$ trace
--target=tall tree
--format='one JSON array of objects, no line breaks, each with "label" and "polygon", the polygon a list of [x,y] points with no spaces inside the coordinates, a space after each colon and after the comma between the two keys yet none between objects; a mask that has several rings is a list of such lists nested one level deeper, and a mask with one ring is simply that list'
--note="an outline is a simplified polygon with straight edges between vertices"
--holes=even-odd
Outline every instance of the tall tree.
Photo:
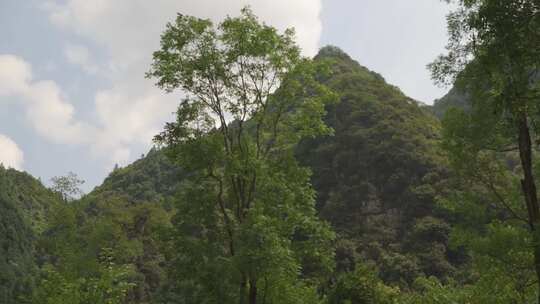
[{"label": "tall tree", "polygon": [[[447,47],[448,54],[440,57],[431,67],[434,78],[443,84],[455,81],[471,96],[472,102],[470,112],[457,117],[454,111],[445,122],[446,140],[445,144],[456,161],[466,157],[477,160],[476,164],[467,162],[477,168],[484,163],[483,173],[489,171],[490,162],[486,156],[493,152],[517,151],[519,155],[521,178],[520,182],[522,198],[526,207],[525,219],[532,234],[532,243],[535,271],[540,285],[540,210],[537,191],[537,181],[534,174],[533,163],[537,153],[538,136],[540,129],[540,88],[538,84],[540,63],[540,1],[536,0],[455,0],[459,8],[448,16],[449,43]],[[496,183],[498,168],[491,167],[492,174],[482,175],[486,186],[491,186],[492,193],[497,194],[500,190],[500,183]],[[518,219],[522,217],[516,210],[505,201],[504,196],[496,195],[497,202],[506,209],[506,213]],[[459,166],[459,161],[453,162]],[[508,182],[507,187],[513,186]]]},{"label": "tall tree", "polygon": [[333,252],[329,242],[334,236],[327,224],[317,218],[314,206],[315,193],[309,182],[310,171],[300,166],[294,158],[294,147],[302,138],[331,134],[331,129],[324,124],[325,105],[336,100],[336,95],[314,78],[326,68],[301,56],[291,29],[282,33],[262,23],[246,7],[238,18],[229,17],[215,27],[211,21],[180,15],[166,29],[161,38],[161,49],[154,53],[154,61],[148,77],[157,78],[157,85],[169,92],[180,88],[184,95],[177,112],[176,122],[169,123],[155,141],[167,147],[173,159],[192,173],[185,183],[177,205],[174,239],[174,276],[183,301],[190,303],[314,303],[318,301],[315,290],[318,274],[331,269]]},{"label": "tall tree", "polygon": [[51,190],[61,195],[62,199],[67,202],[72,201],[77,198],[78,198],[84,194],[80,187],[84,184],[85,180],[80,180],[76,173],[70,172],[64,176],[56,176],[51,178],[52,185]]}]

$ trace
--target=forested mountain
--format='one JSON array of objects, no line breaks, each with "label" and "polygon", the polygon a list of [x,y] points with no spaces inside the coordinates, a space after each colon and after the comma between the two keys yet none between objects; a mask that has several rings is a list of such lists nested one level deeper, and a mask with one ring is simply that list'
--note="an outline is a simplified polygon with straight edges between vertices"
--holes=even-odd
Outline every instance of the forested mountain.
[{"label": "forested mountain", "polygon": [[7,200],[14,206],[18,208],[26,223],[33,230],[38,233],[42,231],[47,220],[46,215],[48,210],[61,199],[59,195],[48,189],[38,180],[27,173],[18,171],[13,169],[6,169],[0,165],[0,186],[1,192]]},{"label": "forested mountain", "polygon": [[30,227],[27,225],[20,209],[6,198],[3,194],[0,198],[0,298],[3,304],[19,303],[20,298],[28,293],[34,286],[34,277],[36,270],[33,257],[34,249],[33,243],[35,239]]},{"label": "forested mountain", "polygon": [[[123,298],[130,303],[152,303],[152,294],[158,290],[165,280],[164,258],[160,243],[160,231],[169,225],[172,209],[170,202],[181,182],[181,170],[170,162],[163,152],[152,149],[146,156],[123,168],[116,167],[102,184],[80,199],[60,206],[52,211],[51,226],[46,235],[39,239],[39,247],[46,258],[44,264],[56,266],[45,280],[53,286],[38,290],[37,295],[59,300],[78,294],[87,301],[98,301],[97,295],[91,292],[92,288],[105,288],[103,284],[115,284],[116,289],[107,294],[110,299]],[[101,278],[93,281],[81,280],[65,289],[56,287],[67,281],[89,277]],[[116,285],[115,280],[126,281],[126,285]]]},{"label": "forested mountain", "polygon": [[[394,86],[387,84],[381,76],[364,68],[339,49],[331,46],[322,48],[316,60],[328,62],[331,67],[331,76],[320,80],[341,94],[341,101],[327,109],[326,123],[334,129],[334,135],[304,142],[298,147],[297,158],[313,170],[312,182],[317,192],[317,207],[322,217],[331,223],[339,235],[338,262],[340,268],[351,270],[358,261],[372,260],[380,269],[382,278],[389,283],[397,283],[407,287],[418,275],[434,275],[442,278],[451,275],[454,268],[451,262],[458,262],[456,254],[447,249],[449,226],[442,213],[436,211],[435,201],[446,176],[445,163],[437,145],[440,129],[439,121],[428,112]],[[115,169],[105,180],[103,184],[87,195],[84,200],[96,202],[112,196],[131,204],[154,202],[166,203],[173,196],[181,180],[182,170],[170,162],[162,151],[152,149],[147,156],[127,167]]]},{"label": "forested mountain", "polygon": [[[157,146],[128,167],[115,167],[103,183],[88,194],[75,198],[80,182],[75,174],[54,178],[51,190],[30,175],[0,166],[0,303],[76,304],[171,303],[376,304],[529,303],[536,294],[533,266],[539,266],[530,245],[536,246],[533,194],[527,206],[521,203],[520,191],[537,191],[518,176],[525,169],[538,174],[537,158],[518,156],[506,114],[516,109],[488,108],[484,82],[474,88],[475,74],[458,85],[431,107],[418,103],[334,46],[323,47],[313,60],[302,58],[289,30],[282,35],[262,23],[246,7],[239,18],[228,18],[216,28],[209,21],[179,14],[162,37],[162,49],[154,54],[154,64],[147,76],[158,78],[158,86],[169,92],[180,87],[195,95],[180,102],[175,123],[167,123],[164,131],[156,136]],[[523,89],[527,98],[535,93]],[[520,109],[536,109],[534,104]]]},{"label": "forested mountain", "polygon": [[463,93],[461,89],[454,87],[444,96],[442,98],[435,100],[433,105],[426,107],[430,110],[440,119],[442,119],[447,110],[451,108],[455,108],[466,109],[470,108],[470,105],[467,96]]},{"label": "forested mountain", "polygon": [[246,6],[237,17],[226,16],[221,22],[180,14],[166,26],[146,76],[165,92],[182,92],[174,118],[154,138],[155,147],[128,167],[115,167],[102,184],[84,196],[79,187],[84,182],[74,173],[52,178],[50,189],[28,174],[0,166],[0,304],[219,304],[525,304],[540,303],[540,204],[537,178],[540,174],[540,83],[540,29],[538,1],[459,0],[448,18],[449,41],[446,52],[429,65],[434,81],[454,87],[431,107],[417,102],[334,46],[323,47],[313,59],[304,57],[291,28],[282,32],[264,23]]},{"label": "forested mountain", "polygon": [[[386,83],[381,76],[364,68],[336,47],[324,47],[315,59],[329,64],[332,72],[320,80],[340,94],[340,102],[327,108],[326,122],[334,129],[334,135],[304,142],[297,148],[297,158],[313,170],[312,182],[317,192],[317,208],[323,218],[330,222],[339,235],[337,254],[338,268],[342,271],[354,269],[355,264],[370,261],[379,269],[381,278],[386,282],[407,288],[420,275],[433,275],[443,278],[451,276],[460,259],[458,253],[450,251],[447,246],[449,227],[444,215],[436,210],[435,201],[446,176],[445,162],[437,146],[440,129],[439,121],[413,100],[407,97],[397,88]],[[114,201],[116,213],[131,210],[135,205],[168,209],[168,204],[182,180],[182,170],[170,162],[162,151],[152,149],[147,156],[124,168],[116,168],[103,183],[83,199],[87,212],[99,214],[105,206],[104,201]],[[102,206],[95,210],[94,204]]]},{"label": "forested mountain", "polygon": [[157,202],[162,201],[175,194],[182,177],[182,170],[173,164],[162,151],[152,148],[147,154],[127,167],[121,168],[118,167],[113,170],[100,186],[96,187],[88,196],[103,197],[113,195],[121,196],[131,203],[135,203],[147,201]]},{"label": "forested mountain", "polygon": [[36,273],[37,275],[35,244],[39,235],[46,227],[48,212],[54,205],[58,204],[60,197],[46,188],[37,180],[28,174],[11,169],[7,169],[0,165],[0,302],[8,304],[15,303],[20,303],[21,299],[29,294],[36,283]]},{"label": "forested mountain", "polygon": [[[69,297],[75,294],[85,293],[88,301],[95,301],[90,289],[120,278],[128,278],[130,291],[128,299],[137,303],[147,301],[150,293],[157,290],[164,273],[160,265],[162,257],[157,248],[157,228],[168,225],[171,206],[166,203],[175,194],[175,190],[181,181],[178,176],[181,171],[171,163],[163,153],[152,149],[145,157],[124,168],[116,168],[103,183],[81,199],[66,201],[61,194],[48,189],[39,181],[26,173],[0,167],[0,302],[8,304],[15,303],[33,303],[46,296],[51,303],[70,302]],[[89,279],[98,273],[103,275],[102,280],[93,281]],[[114,259],[115,267],[110,269],[107,259]],[[43,275],[39,275],[39,268],[43,268]]]},{"label": "forested mountain", "polygon": [[379,266],[382,278],[387,282],[409,284],[420,274],[442,277],[451,275],[454,268],[450,262],[453,253],[447,250],[449,227],[442,214],[437,212],[435,204],[436,196],[441,194],[440,185],[447,176],[444,159],[438,146],[440,135],[440,123],[427,111],[397,88],[386,83],[382,77],[360,65],[336,47],[324,47],[315,59],[327,61],[332,65],[332,75],[322,81],[341,95],[341,102],[328,108],[327,123],[334,128],[335,136],[320,138],[307,142],[299,147],[298,157],[313,170],[313,184],[318,193],[318,206],[321,216],[331,222],[340,236],[339,261],[349,268],[359,256],[373,261]]},{"label": "forested mountain", "polygon": [[[312,182],[317,193],[317,209],[321,217],[329,222],[338,234],[336,257],[338,273],[352,271],[360,264],[374,265],[385,283],[408,289],[417,277],[433,275],[442,278],[452,276],[460,261],[459,254],[448,249],[449,224],[442,212],[437,211],[435,200],[447,175],[444,160],[437,145],[440,135],[440,122],[426,110],[395,87],[386,83],[380,75],[363,67],[338,48],[329,46],[322,49],[314,59],[329,65],[331,73],[319,76],[318,80],[339,93],[340,101],[327,107],[326,123],[335,130],[333,135],[304,141],[297,147],[296,158],[312,170]],[[40,265],[55,264],[59,266],[47,279],[56,284],[77,277],[85,277],[94,273],[108,274],[103,262],[103,253],[113,258],[120,274],[133,284],[126,300],[135,303],[145,303],[157,300],[155,295],[167,282],[165,254],[160,252],[161,240],[158,232],[168,226],[173,212],[172,204],[185,173],[167,157],[163,150],[152,149],[147,155],[124,168],[115,168],[101,185],[79,200],[59,205],[60,196],[44,188],[41,184],[25,174],[3,169],[3,189],[12,189],[6,196],[14,216],[9,216],[9,221],[17,221],[20,233],[21,252],[16,255],[30,262],[36,245],[39,252],[37,259]],[[44,213],[52,208],[46,233],[42,236]],[[88,288],[88,282],[79,282],[75,289]],[[66,297],[66,290],[56,290],[57,297]],[[50,296],[52,290],[38,290],[38,294]]]}]

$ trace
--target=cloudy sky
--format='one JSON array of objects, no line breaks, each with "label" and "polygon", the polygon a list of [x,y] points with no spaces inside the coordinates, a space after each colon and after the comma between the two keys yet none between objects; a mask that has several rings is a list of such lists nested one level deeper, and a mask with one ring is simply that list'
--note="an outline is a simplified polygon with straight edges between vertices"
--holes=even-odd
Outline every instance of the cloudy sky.
[{"label": "cloudy sky", "polygon": [[249,5],[262,20],[281,29],[295,26],[298,42],[306,55],[313,56],[320,47],[329,44],[340,47],[365,66],[383,75],[387,81],[399,87],[408,95],[427,104],[444,95],[445,90],[433,85],[425,66],[443,51],[446,39],[445,18],[448,8],[442,1],[432,0],[138,0],[0,0],[0,162],[9,167],[27,171],[46,183],[52,177],[73,171],[86,181],[86,192],[101,182],[115,164],[126,165],[138,158],[151,147],[151,139],[172,116],[179,95],[166,95],[154,87],[152,81],[144,79],[144,73],[148,70],[152,52],[158,48],[160,33],[177,12],[218,20],[227,15],[236,15],[242,6]]}]

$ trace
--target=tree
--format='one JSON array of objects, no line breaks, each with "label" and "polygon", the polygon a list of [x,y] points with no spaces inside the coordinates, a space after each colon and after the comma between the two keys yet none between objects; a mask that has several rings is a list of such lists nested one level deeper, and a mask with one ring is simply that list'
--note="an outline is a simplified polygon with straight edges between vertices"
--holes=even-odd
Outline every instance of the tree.
[{"label": "tree", "polygon": [[334,236],[327,224],[317,218],[314,206],[315,193],[309,182],[309,170],[298,165],[294,157],[294,147],[303,138],[331,134],[331,129],[324,124],[325,105],[336,100],[336,95],[314,77],[326,68],[302,57],[290,29],[282,33],[262,23],[245,7],[240,17],[228,17],[216,27],[209,21],[179,14],[173,23],[168,24],[161,38],[161,49],[155,52],[153,65],[147,76],[157,78],[157,85],[169,92],[180,88],[185,95],[178,108],[176,122],[167,124],[163,133],[155,137],[157,142],[167,147],[170,156],[192,174],[184,183],[182,193],[177,203],[177,213],[174,223],[172,259],[175,265],[172,275],[178,283],[175,288],[185,303],[315,303],[317,275],[331,268],[333,252],[329,242]]},{"label": "tree", "polygon": [[354,271],[341,273],[329,294],[328,301],[329,304],[346,304],[350,303],[361,304],[392,304],[396,303],[398,293],[400,289],[386,286],[377,275],[376,271],[368,265],[357,264]]},{"label": "tree", "polygon": [[62,273],[58,272],[52,265],[45,265],[43,268],[43,277],[38,288],[33,296],[31,303],[48,304],[118,304],[125,303],[126,296],[129,290],[133,288],[134,284],[128,282],[128,278],[131,271],[126,265],[116,265],[112,256],[112,249],[104,247],[99,266],[100,276],[88,278],[75,278],[66,276]]},{"label": "tree", "polygon": [[51,189],[56,192],[60,194],[63,200],[67,202],[76,199],[84,194],[80,187],[85,181],[80,179],[74,172],[70,172],[65,176],[56,176],[51,179],[52,185]]},{"label": "tree", "polygon": [[[540,64],[540,2],[536,0],[501,1],[497,0],[457,0],[458,9],[448,16],[449,43],[447,55],[441,56],[431,66],[433,78],[442,83],[456,82],[471,98],[471,108],[468,112],[453,110],[447,116],[444,123],[445,145],[456,168],[469,174],[485,189],[489,190],[491,202],[504,210],[499,216],[516,221],[524,221],[531,233],[530,244],[538,285],[540,282],[540,209],[533,165],[537,152],[539,124],[540,94],[538,80]],[[520,165],[517,169],[521,177],[518,183],[525,213],[521,215],[520,208],[512,199],[513,184],[508,173],[508,165],[501,162],[501,155],[517,150]],[[485,197],[476,201],[490,199]]]},{"label": "tree", "polygon": [[0,257],[0,298],[1,303],[12,304],[23,303],[22,299],[26,296],[32,293],[35,281],[35,277],[36,269],[33,258],[35,253],[32,242],[34,235],[29,225],[26,223],[18,205],[11,203],[4,190],[0,195]]}]

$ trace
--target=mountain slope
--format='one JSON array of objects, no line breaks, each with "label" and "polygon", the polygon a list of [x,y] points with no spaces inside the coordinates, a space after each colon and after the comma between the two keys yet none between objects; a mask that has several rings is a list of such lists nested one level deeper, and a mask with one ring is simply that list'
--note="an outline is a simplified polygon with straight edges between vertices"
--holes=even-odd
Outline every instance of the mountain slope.
[{"label": "mountain slope", "polygon": [[[341,103],[328,108],[327,123],[334,128],[336,136],[316,139],[305,143],[299,148],[298,157],[313,169],[313,184],[318,193],[318,204],[321,216],[330,221],[343,240],[338,253],[342,267],[348,268],[358,259],[375,261],[381,267],[381,274],[387,281],[399,283],[402,279],[411,283],[415,275],[421,274],[442,276],[451,272],[453,268],[448,261],[447,243],[448,225],[435,211],[435,197],[438,190],[437,185],[445,178],[444,160],[437,147],[440,126],[439,121],[426,110],[395,87],[386,83],[382,77],[360,65],[336,47],[324,47],[315,59],[329,61],[333,72],[332,76],[322,80],[341,95]],[[432,240],[421,235],[433,235]]]},{"label": "mountain slope", "polygon": [[[74,272],[77,277],[99,277],[102,262],[100,257],[105,253],[109,253],[116,264],[129,269],[128,281],[135,286],[127,295],[127,303],[155,303],[153,295],[165,281],[164,257],[160,249],[160,230],[169,225],[172,207],[170,203],[181,181],[182,171],[167,158],[164,152],[152,149],[146,156],[123,168],[115,168],[102,184],[79,200],[71,203],[69,208],[58,208],[55,218],[59,219],[52,225],[47,237],[42,241],[44,250],[64,276],[71,276]],[[66,229],[66,219],[71,219],[70,227]],[[75,245],[77,254],[71,254]]]},{"label": "mountain slope", "polygon": [[[409,284],[416,276],[424,274],[444,277],[453,271],[452,260],[454,253],[447,249],[449,225],[435,207],[435,197],[441,190],[439,184],[443,182],[446,174],[444,160],[437,146],[440,125],[438,120],[424,107],[405,95],[397,88],[386,83],[380,75],[363,67],[336,47],[324,47],[315,59],[328,62],[332,71],[331,76],[320,79],[341,95],[341,102],[328,108],[327,123],[334,128],[336,135],[304,142],[298,149],[298,158],[313,170],[313,184],[318,193],[318,208],[321,216],[330,222],[339,234],[338,263],[340,269],[351,269],[355,263],[368,260],[374,261],[380,268],[382,277],[388,282]],[[181,180],[182,171],[171,163],[162,151],[152,150],[146,157],[125,168],[117,169],[98,187],[85,198],[87,209],[91,213],[100,214],[91,206],[105,206],[104,201],[115,201],[119,208],[126,208],[145,202],[159,202],[159,208],[167,208]]]},{"label": "mountain slope", "polygon": [[9,201],[4,195],[0,195],[0,302],[8,304],[14,303],[18,303],[17,299],[29,293],[33,285],[33,276],[35,268],[33,258],[33,242],[34,238],[31,229],[26,223],[18,207]]},{"label": "mountain slope", "polygon": [[174,195],[178,186],[182,171],[170,161],[164,153],[155,149],[151,149],[147,155],[127,167],[114,169],[99,187],[97,187],[88,195],[101,197],[111,195],[119,195],[124,197],[130,202],[134,203],[146,201],[160,201],[166,198]]},{"label": "mountain slope", "polygon": [[46,214],[52,205],[60,201],[60,196],[45,187],[41,182],[25,172],[21,172],[13,169],[6,169],[0,166],[0,189],[6,199],[18,209],[19,209],[26,223],[31,226],[33,230],[39,233],[43,230],[46,220]]},{"label": "mountain slope", "polygon": [[35,282],[36,269],[35,252],[35,242],[37,237],[45,228],[48,212],[52,206],[59,202],[60,197],[44,187],[41,182],[26,173],[0,166],[0,303],[20,303],[19,298],[30,295]]},{"label": "mountain slope", "polygon": [[[436,211],[435,200],[446,173],[443,159],[438,150],[439,122],[429,111],[406,96],[397,88],[386,83],[382,77],[360,65],[339,49],[326,46],[315,59],[327,62],[333,73],[319,79],[341,95],[341,102],[328,108],[327,123],[334,128],[336,135],[302,142],[297,151],[298,158],[313,171],[312,182],[318,193],[317,205],[320,215],[331,223],[338,234],[337,262],[339,271],[352,270],[357,263],[374,262],[379,268],[381,277],[387,282],[408,287],[416,277],[424,274],[442,277],[452,274],[454,253],[447,249],[449,227],[444,215]],[[169,225],[175,195],[185,173],[168,159],[164,151],[152,149],[147,156],[124,168],[116,168],[105,180],[103,184],[65,210],[59,209],[57,225],[50,230],[43,249],[60,270],[70,269],[62,275],[84,277],[99,274],[99,258],[104,250],[111,250],[116,264],[128,266],[131,271],[129,280],[136,286],[127,297],[130,303],[156,302],[155,295],[169,279],[165,270],[169,258],[161,253],[160,232]],[[72,229],[63,229],[65,218],[71,219]],[[77,245],[75,255],[72,243]]]},{"label": "mountain slope", "polygon": [[[382,277],[388,282],[410,284],[416,276],[424,274],[442,277],[452,273],[454,268],[451,263],[455,254],[447,249],[449,225],[435,207],[436,197],[440,192],[446,173],[444,159],[437,147],[440,126],[439,121],[424,107],[405,95],[397,88],[386,83],[380,75],[363,67],[336,47],[324,47],[315,59],[328,62],[332,71],[331,76],[320,79],[341,95],[341,102],[328,108],[327,123],[334,128],[336,135],[304,142],[298,149],[298,158],[313,170],[313,184],[318,193],[318,208],[321,216],[330,222],[339,234],[338,262],[340,269],[351,269],[355,263],[368,260],[374,261],[380,268]],[[118,204],[126,207],[143,202],[161,202],[159,206],[167,208],[181,180],[182,171],[169,162],[162,151],[152,150],[146,157],[125,168],[117,169],[85,199],[90,207],[98,202],[109,201],[108,197],[119,197]]]},{"label": "mountain slope", "polygon": [[457,88],[453,87],[446,95],[439,99],[434,102],[433,106],[430,107],[430,110],[441,120],[444,116],[445,112],[449,109],[453,107],[466,109],[469,108],[468,100],[466,95]]}]

